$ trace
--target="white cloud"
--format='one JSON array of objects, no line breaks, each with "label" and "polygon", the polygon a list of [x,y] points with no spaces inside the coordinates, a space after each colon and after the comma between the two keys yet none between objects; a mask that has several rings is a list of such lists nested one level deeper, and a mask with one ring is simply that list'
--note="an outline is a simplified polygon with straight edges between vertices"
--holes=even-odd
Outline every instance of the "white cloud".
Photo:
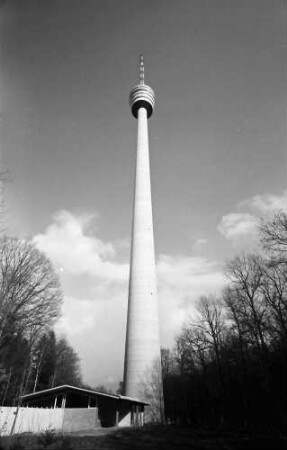
[{"label": "white cloud", "polygon": [[[110,295],[108,301],[93,301],[66,296],[64,301],[62,317],[57,324],[56,331],[59,334],[64,334],[68,339],[73,348],[77,351],[81,361],[81,367],[84,379],[88,383],[93,387],[102,384],[112,389],[117,389],[119,381],[122,381],[124,352],[127,299],[127,290],[123,288],[118,290],[117,294]],[[115,382],[110,382],[112,377]]]},{"label": "white cloud", "polygon": [[[85,381],[95,386],[101,383],[107,385],[106,380],[113,374],[118,381],[122,379],[124,343],[124,331],[126,318],[128,271],[130,265],[119,261],[118,249],[126,245],[124,241],[106,242],[99,238],[97,229],[93,226],[97,216],[93,214],[78,216],[67,211],[61,211],[54,216],[52,224],[48,226],[44,233],[39,234],[34,237],[35,244],[51,259],[59,275],[64,293],[64,300],[61,319],[57,322],[56,331],[60,334],[64,333],[73,347],[78,352]],[[111,388],[117,388],[116,382]]]},{"label": "white cloud", "polygon": [[[117,381],[110,387],[117,388],[117,382],[122,379],[123,368],[128,289],[128,262],[121,263],[118,243],[104,242],[95,228],[91,233],[91,224],[94,220],[94,215],[84,216],[76,216],[64,210],[55,216],[52,224],[48,226],[45,232],[37,235],[34,239],[40,249],[45,251],[56,267],[61,280],[64,293],[63,315],[56,327],[58,333],[64,333],[73,347],[77,350],[80,357],[85,381],[94,386],[101,383],[106,385],[108,379]],[[194,305],[199,296],[213,292],[217,292],[224,283],[224,277],[220,268],[216,263],[200,257],[160,255],[157,262],[158,282],[158,297],[161,339],[162,346],[173,347],[175,335],[186,318],[194,312]]]},{"label": "white cloud", "polygon": [[256,195],[248,199],[243,200],[236,205],[236,211],[223,216],[217,227],[219,233],[229,240],[236,244],[240,243],[244,244],[243,238],[249,244],[257,239],[257,228],[259,224],[260,217],[263,215],[273,214],[277,210],[281,209],[285,210],[287,205],[287,189],[282,194],[277,195],[268,193],[260,195]]},{"label": "white cloud", "polygon": [[208,243],[207,239],[203,238],[200,238],[196,240],[192,247],[193,250],[196,251],[200,250]]},{"label": "white cloud", "polygon": [[238,207],[246,207],[257,211],[262,214],[272,213],[273,212],[281,209],[286,210],[287,204],[287,190],[285,190],[282,195],[266,194],[260,195],[256,195],[250,198],[239,203]]},{"label": "white cloud", "polygon": [[160,255],[157,266],[159,298],[159,311],[161,327],[162,346],[174,346],[174,336],[178,333],[183,322],[190,316],[194,314],[194,306],[199,297],[211,293],[216,293],[222,288],[226,281],[220,266],[216,262],[210,261],[201,257],[197,257]]},{"label": "white cloud", "polygon": [[231,240],[237,239],[247,235],[253,234],[256,232],[256,228],[258,223],[257,218],[252,215],[248,213],[231,213],[222,217],[221,221],[217,227],[218,230],[226,239]]},{"label": "white cloud", "polygon": [[53,262],[56,268],[73,275],[82,275],[84,274],[101,278],[108,282],[117,281],[126,281],[128,274],[128,265],[115,262],[116,251],[114,243],[105,242],[95,236],[95,230],[91,235],[91,223],[95,219],[95,215],[86,215],[76,216],[66,211],[61,211],[54,216],[54,221],[46,230],[44,234],[38,234],[33,238],[39,248],[44,251]]}]

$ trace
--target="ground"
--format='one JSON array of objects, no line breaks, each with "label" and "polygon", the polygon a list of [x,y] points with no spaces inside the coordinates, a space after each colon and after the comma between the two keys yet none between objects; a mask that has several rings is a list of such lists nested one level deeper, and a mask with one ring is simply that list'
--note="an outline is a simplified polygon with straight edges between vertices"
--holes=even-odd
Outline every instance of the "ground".
[{"label": "ground", "polygon": [[167,450],[172,450],[176,449],[185,450],[215,450],[220,449],[224,450],[265,449],[286,449],[287,440],[286,436],[275,436],[260,434],[252,434],[228,432],[216,432],[209,430],[196,431],[188,428],[173,426],[150,426],[139,429],[129,428],[124,428],[102,429],[89,432],[76,433],[62,436],[51,433],[44,433],[40,436],[20,436],[12,443],[11,450],[39,450],[43,448],[51,449],[80,450]]}]

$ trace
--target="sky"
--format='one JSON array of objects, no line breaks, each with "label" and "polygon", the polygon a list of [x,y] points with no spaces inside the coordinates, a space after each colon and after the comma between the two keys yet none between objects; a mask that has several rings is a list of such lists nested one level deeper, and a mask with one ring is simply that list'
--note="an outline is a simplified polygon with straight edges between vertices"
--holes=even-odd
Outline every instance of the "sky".
[{"label": "sky", "polygon": [[94,387],[101,384],[114,389],[122,379],[127,306],[129,257],[136,147],[136,120],[132,117],[128,103],[129,92],[138,81],[138,58],[143,53],[145,60],[145,80],[156,92],[156,107],[149,123],[149,132],[161,345],[171,349],[183,323],[192,318],[196,302],[200,296],[219,292],[226,282],[224,267],[226,260],[241,252],[255,250],[258,244],[256,231],[260,217],[270,217],[277,209],[286,208],[286,63],[286,2],[278,0],[144,0],[7,0],[1,2],[1,104],[2,114],[1,137],[2,167],[10,173],[11,182],[6,185],[6,199],[11,233],[32,239],[50,258],[60,278],[64,294],[62,316],[56,325],[56,333],[65,335],[80,357],[84,381]]}]

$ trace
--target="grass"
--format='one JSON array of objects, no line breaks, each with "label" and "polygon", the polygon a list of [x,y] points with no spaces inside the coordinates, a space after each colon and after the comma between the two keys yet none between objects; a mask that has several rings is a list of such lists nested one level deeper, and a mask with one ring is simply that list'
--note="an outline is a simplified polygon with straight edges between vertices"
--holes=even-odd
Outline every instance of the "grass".
[{"label": "grass", "polygon": [[[61,435],[55,435],[46,439],[44,433],[40,436],[28,434],[15,437],[12,443],[11,450],[38,450],[46,448],[50,450],[56,450],[60,449],[71,450],[175,450],[216,450],[220,449],[224,450],[267,449],[285,449],[287,442],[286,436],[274,436],[259,434],[252,434],[229,432],[218,432],[207,430],[195,430],[188,428],[173,426],[147,426],[143,428],[120,428],[91,430],[91,432],[86,432]],[[7,439],[2,438],[2,448],[7,449]]]}]

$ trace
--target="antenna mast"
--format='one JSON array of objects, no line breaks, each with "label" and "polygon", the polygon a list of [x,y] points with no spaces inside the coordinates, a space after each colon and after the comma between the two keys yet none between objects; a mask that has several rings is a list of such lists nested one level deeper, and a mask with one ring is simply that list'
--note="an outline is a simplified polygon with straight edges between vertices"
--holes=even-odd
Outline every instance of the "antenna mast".
[{"label": "antenna mast", "polygon": [[140,60],[139,77],[139,82],[140,84],[144,84],[144,60],[143,55],[140,55]]}]

